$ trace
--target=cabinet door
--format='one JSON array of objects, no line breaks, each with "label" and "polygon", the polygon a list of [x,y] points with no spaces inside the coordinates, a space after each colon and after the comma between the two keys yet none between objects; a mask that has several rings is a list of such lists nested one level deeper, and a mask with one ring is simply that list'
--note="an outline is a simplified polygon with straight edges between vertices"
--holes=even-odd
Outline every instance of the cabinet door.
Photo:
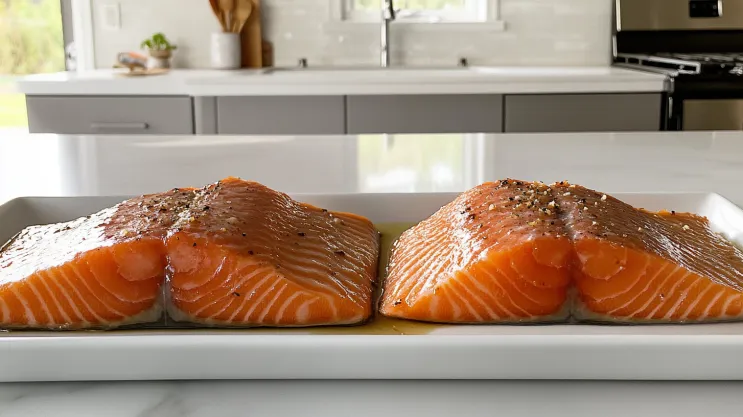
[{"label": "cabinet door", "polygon": [[289,135],[318,134],[345,134],[344,107],[344,96],[253,96],[249,97],[217,97],[217,129],[219,134],[266,134]]},{"label": "cabinet door", "polygon": [[81,134],[194,134],[191,97],[175,97],[153,96],[144,97],[128,96],[27,96],[27,102],[29,129],[31,133]]},{"label": "cabinet door", "polygon": [[661,121],[661,94],[654,93],[642,94],[569,94],[547,95],[508,95],[505,99],[505,132],[559,132],[604,131],[660,131]]},{"label": "cabinet door", "polygon": [[347,129],[349,134],[387,133],[391,134],[416,133],[502,133],[502,120],[503,96],[497,95],[376,95],[374,96],[348,96],[347,101]]}]

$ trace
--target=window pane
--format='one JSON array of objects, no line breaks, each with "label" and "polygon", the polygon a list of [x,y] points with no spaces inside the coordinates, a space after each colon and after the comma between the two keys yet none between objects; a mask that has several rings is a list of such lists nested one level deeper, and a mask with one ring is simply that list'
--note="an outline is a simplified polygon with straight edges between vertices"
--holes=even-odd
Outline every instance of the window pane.
[{"label": "window pane", "polygon": [[[416,10],[466,10],[468,0],[395,0],[395,7],[401,9]],[[354,0],[354,7],[357,9],[381,9],[381,0]]]},{"label": "window pane", "polygon": [[62,30],[62,20],[59,0],[0,0],[0,128],[27,126],[25,103],[23,95],[12,92],[15,77],[26,74],[65,71],[64,44]]}]

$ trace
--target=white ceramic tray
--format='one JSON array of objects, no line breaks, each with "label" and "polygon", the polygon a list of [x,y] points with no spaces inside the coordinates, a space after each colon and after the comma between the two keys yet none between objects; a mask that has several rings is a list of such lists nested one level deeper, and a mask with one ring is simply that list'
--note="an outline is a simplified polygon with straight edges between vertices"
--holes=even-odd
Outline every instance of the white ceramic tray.
[{"label": "white ceramic tray", "polygon": [[[180,379],[593,379],[616,380],[743,380],[743,323],[738,324],[626,326],[566,325],[426,327],[409,331],[404,326],[375,334],[363,328],[348,328],[337,331],[289,330],[163,330],[61,333],[41,332],[13,332],[0,334],[0,381],[155,380]],[[419,221],[453,199],[455,194],[369,194],[365,195],[302,195],[295,198],[335,210],[349,211],[367,216],[377,223]],[[83,198],[21,198],[0,206],[0,241],[4,241],[27,225],[63,221],[86,215],[123,200],[115,197],[87,197]],[[717,194],[614,194],[619,198],[639,207],[693,212],[708,216],[715,227],[739,243],[743,242],[743,211]]]}]

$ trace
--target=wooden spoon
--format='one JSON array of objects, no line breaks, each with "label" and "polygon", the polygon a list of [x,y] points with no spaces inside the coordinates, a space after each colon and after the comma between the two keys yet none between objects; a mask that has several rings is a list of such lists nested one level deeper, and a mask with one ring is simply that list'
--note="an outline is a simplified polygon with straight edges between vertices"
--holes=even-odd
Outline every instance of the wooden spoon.
[{"label": "wooden spoon", "polygon": [[210,5],[212,10],[214,14],[218,20],[224,32],[227,32],[228,28],[227,30],[226,24],[224,20],[223,15],[219,7],[218,0],[209,0]]},{"label": "wooden spoon", "polygon": [[237,7],[235,13],[233,25],[232,32],[237,33],[241,33],[246,23],[250,17],[253,11],[254,6],[252,0],[237,0]]},{"label": "wooden spoon", "polygon": [[219,0],[219,7],[223,13],[225,24],[225,32],[232,32],[233,18],[233,14],[235,7],[235,0]]}]

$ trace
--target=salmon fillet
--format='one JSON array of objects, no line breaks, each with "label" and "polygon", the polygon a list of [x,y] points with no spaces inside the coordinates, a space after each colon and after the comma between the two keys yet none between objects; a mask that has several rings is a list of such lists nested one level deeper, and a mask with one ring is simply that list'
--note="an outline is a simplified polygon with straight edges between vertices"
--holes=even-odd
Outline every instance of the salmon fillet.
[{"label": "salmon fillet", "polygon": [[668,212],[654,213],[635,208],[614,198],[583,187],[557,184],[555,188],[557,199],[574,247],[576,261],[573,274],[578,296],[573,313],[576,319],[634,323],[645,322],[704,322],[740,319],[743,314],[743,254],[735,246],[711,230],[708,219],[691,214]]},{"label": "salmon fillet", "polygon": [[186,211],[167,238],[166,245],[169,259],[168,308],[170,316],[179,321],[224,326],[301,326],[355,324],[367,320],[373,313],[372,293],[375,285],[379,248],[379,234],[369,220],[352,214],[332,212],[294,201],[288,196],[257,183],[230,178],[200,190],[190,209]]},{"label": "salmon fillet", "polygon": [[352,214],[332,212],[301,203],[257,183],[229,178],[201,189],[178,189],[132,199],[93,215],[66,223],[27,228],[0,249],[0,328],[67,329],[109,328],[161,320],[164,308],[177,320],[192,323],[229,326],[300,326],[354,324],[367,320],[373,313],[372,295],[376,282],[380,236],[369,220]]},{"label": "salmon fillet", "polygon": [[573,246],[564,231],[564,226],[554,207],[552,192],[546,185],[505,179],[496,183],[486,183],[464,193],[430,217],[404,233],[394,245],[379,309],[384,316],[434,322],[457,323],[486,323],[558,321],[567,319],[569,312],[567,300],[571,277],[569,267]]},{"label": "salmon fillet", "polygon": [[712,230],[706,218],[687,213],[664,212],[654,213],[635,208],[610,196],[566,182],[551,185],[506,180],[474,188],[403,234],[393,247],[380,310],[386,316],[423,321],[459,323],[491,323],[565,320],[570,316],[579,321],[603,321],[623,323],[673,323],[725,321],[743,319],[743,252]]},{"label": "salmon fillet", "polygon": [[161,318],[162,307],[161,292],[166,262],[164,235],[178,217],[178,210],[194,196],[191,190],[173,190],[169,192],[136,198],[95,214],[66,223],[28,227],[0,249],[0,328],[80,329],[85,328],[112,328],[129,324],[153,322]]}]

